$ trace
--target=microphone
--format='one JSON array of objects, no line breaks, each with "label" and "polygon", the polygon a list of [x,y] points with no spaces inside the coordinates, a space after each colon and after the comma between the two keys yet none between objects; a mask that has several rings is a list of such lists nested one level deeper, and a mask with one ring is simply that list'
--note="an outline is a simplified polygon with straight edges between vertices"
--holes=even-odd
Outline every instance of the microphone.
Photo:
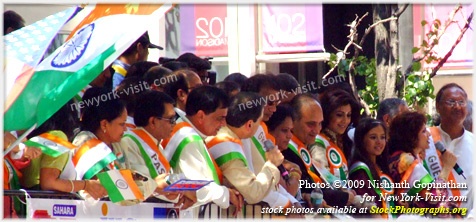
[{"label": "microphone", "polygon": [[[286,183],[288,183],[288,181],[290,178],[288,172],[282,164],[277,167],[284,179],[285,179]],[[271,140],[269,139],[267,139],[264,143],[264,147],[266,152],[270,151],[270,150],[274,149],[274,146]]]},{"label": "microphone", "polygon": [[[446,152],[446,149],[441,141],[439,141],[435,143],[435,145],[436,149],[440,151],[442,155],[443,154]],[[463,177],[466,181],[466,177],[464,176],[463,171],[457,163],[456,162],[454,166],[453,167],[453,168],[458,174],[459,175],[463,176]]]}]

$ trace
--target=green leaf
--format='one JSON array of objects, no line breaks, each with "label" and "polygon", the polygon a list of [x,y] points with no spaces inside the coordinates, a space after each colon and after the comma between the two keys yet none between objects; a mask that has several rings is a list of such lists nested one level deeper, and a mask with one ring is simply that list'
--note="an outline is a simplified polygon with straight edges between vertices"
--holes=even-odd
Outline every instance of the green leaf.
[{"label": "green leaf", "polygon": [[436,22],[440,27],[441,25],[441,21],[439,19],[435,19],[435,21],[433,22]]},{"label": "green leaf", "polygon": [[413,47],[412,52],[412,54],[414,54],[419,51],[420,48],[416,47]]},{"label": "green leaf", "polygon": [[434,43],[435,45],[439,43],[438,39],[434,39],[433,41],[433,45]]},{"label": "green leaf", "polygon": [[428,47],[428,44],[426,40],[423,40],[422,45],[422,47]]},{"label": "green leaf", "polygon": [[422,20],[421,25],[424,26],[429,23],[425,20]]},{"label": "green leaf", "polygon": [[414,62],[412,65],[412,70],[415,71],[419,71],[421,68],[421,63],[419,62]]}]

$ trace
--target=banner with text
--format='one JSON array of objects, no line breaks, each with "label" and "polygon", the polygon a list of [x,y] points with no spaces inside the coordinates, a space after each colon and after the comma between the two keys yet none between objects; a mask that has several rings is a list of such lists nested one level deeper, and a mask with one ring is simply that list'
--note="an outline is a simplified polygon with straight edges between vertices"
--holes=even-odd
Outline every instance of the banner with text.
[{"label": "banner with text", "polygon": [[263,4],[261,8],[262,20],[262,49],[264,53],[288,53],[299,52],[324,51],[322,6],[321,4],[303,5],[269,5]]},{"label": "banner with text", "polygon": [[31,198],[26,198],[27,202],[27,214],[26,218],[38,218],[61,219],[70,219],[93,218],[104,220],[132,220],[141,219],[164,218],[191,218],[193,214],[191,210],[179,210],[178,208],[174,208],[173,203],[141,203],[129,206],[121,206],[108,201],[93,201],[77,200],[55,199]]},{"label": "banner with text", "polygon": [[196,4],[180,4],[180,24],[181,46],[181,53],[191,52],[199,56],[228,56],[228,43],[227,20],[227,4],[216,5]]}]

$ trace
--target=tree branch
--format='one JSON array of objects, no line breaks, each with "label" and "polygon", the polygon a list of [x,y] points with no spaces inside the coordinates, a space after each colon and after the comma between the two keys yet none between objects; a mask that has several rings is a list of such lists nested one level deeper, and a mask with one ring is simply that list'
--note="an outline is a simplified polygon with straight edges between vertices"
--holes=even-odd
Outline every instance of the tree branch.
[{"label": "tree branch", "polygon": [[400,17],[400,16],[406,9],[409,5],[410,4],[404,4],[403,6],[398,9],[398,11],[397,11],[391,15],[393,16],[391,17],[398,17],[396,18]]},{"label": "tree branch", "polygon": [[466,23],[456,41],[453,45],[451,49],[449,51],[441,61],[439,61],[438,65],[435,67],[430,75],[430,78],[434,77],[439,69],[440,69],[452,54],[452,53],[455,48],[460,42],[461,41],[463,36],[468,29],[473,18],[473,11],[468,18]]},{"label": "tree branch", "polygon": [[447,20],[442,28],[442,30],[435,38],[429,39],[428,40],[429,46],[426,50],[422,51],[422,55],[418,57],[412,59],[412,61],[409,65],[405,70],[402,77],[397,85],[396,90],[400,90],[406,80],[412,71],[413,63],[417,62],[421,62],[432,50],[441,37],[446,31],[449,25],[453,23],[454,17],[456,13],[462,9],[461,3],[460,5],[459,3],[453,10],[450,14],[448,20]]},{"label": "tree branch", "polygon": [[323,76],[323,79],[326,79],[338,66],[347,53],[347,51],[352,44],[354,43],[354,39],[356,35],[357,31],[357,26],[359,25],[363,18],[367,16],[369,14],[367,13],[360,18],[356,15],[356,19],[349,25],[350,27],[350,33],[347,37],[349,38],[349,42],[346,45],[343,51],[342,51],[344,56],[338,58],[336,62],[336,65]]}]

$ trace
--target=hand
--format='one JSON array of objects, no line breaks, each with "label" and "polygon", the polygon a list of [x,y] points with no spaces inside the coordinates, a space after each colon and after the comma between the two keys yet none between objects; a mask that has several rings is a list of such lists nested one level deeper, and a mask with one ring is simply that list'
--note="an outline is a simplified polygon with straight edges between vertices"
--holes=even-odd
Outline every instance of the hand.
[{"label": "hand", "polygon": [[302,173],[300,169],[299,165],[296,164],[285,159],[282,163],[286,170],[290,171],[291,170],[298,172],[299,174],[303,174]]},{"label": "hand", "polygon": [[84,180],[86,183],[85,191],[91,195],[91,197],[92,197],[97,200],[107,195],[107,191],[100,182],[99,180]]},{"label": "hand", "polygon": [[196,191],[184,191],[183,194],[184,195],[189,199],[195,203],[196,201],[197,203],[197,200]]},{"label": "hand", "polygon": [[352,190],[346,189],[348,190],[344,190],[344,192],[347,192],[349,194],[348,199],[348,201],[346,205],[349,206],[354,202],[354,197],[356,196],[356,192]]},{"label": "hand", "polygon": [[165,194],[161,193],[162,190],[169,186],[166,181],[165,178],[168,174],[169,173],[163,173],[165,174],[161,174],[154,178],[154,179],[156,182],[158,186],[157,187],[155,191],[156,192],[163,195]]},{"label": "hand", "polygon": [[175,207],[179,207],[181,211],[182,210],[185,210],[194,204],[193,200],[191,200],[184,195],[185,196],[181,196],[179,200],[176,204],[174,204]]},{"label": "hand", "polygon": [[271,162],[271,163],[277,167],[277,166],[281,165],[284,159],[284,157],[277,147],[275,147],[275,148],[267,152],[265,152],[265,156],[267,160]]},{"label": "hand", "polygon": [[24,151],[23,156],[24,158],[29,159],[29,160],[38,158],[42,154],[42,150],[41,149],[36,147],[32,147],[26,146]]},{"label": "hand", "polygon": [[[291,213],[286,216],[289,218],[305,218],[304,214],[300,213]],[[299,202],[295,202],[297,203],[294,203],[292,207],[295,208],[302,208],[301,204]]]},{"label": "hand", "polygon": [[158,191],[160,192],[155,192],[157,193],[164,196],[168,199],[170,200],[174,200],[178,197],[184,194],[183,193],[182,191]]},{"label": "hand", "polygon": [[[15,142],[17,138],[14,135],[7,131],[5,131],[4,134],[3,141],[3,145],[5,151],[9,146]],[[15,153],[20,151],[18,146],[17,146],[11,151]]]},{"label": "hand", "polygon": [[443,167],[449,167],[447,168],[452,169],[454,165],[455,165],[457,161],[457,157],[452,152],[447,150],[444,154],[441,155],[441,159]]},{"label": "hand", "polygon": [[236,217],[239,212],[241,212],[242,208],[244,204],[244,201],[242,195],[236,190],[232,188],[228,188],[229,192],[230,199],[230,203],[234,206],[235,206],[235,212],[233,213],[233,217]]},{"label": "hand", "polygon": [[306,203],[308,207],[312,207],[313,206],[311,202],[311,197],[310,193],[302,193],[302,198]]}]

